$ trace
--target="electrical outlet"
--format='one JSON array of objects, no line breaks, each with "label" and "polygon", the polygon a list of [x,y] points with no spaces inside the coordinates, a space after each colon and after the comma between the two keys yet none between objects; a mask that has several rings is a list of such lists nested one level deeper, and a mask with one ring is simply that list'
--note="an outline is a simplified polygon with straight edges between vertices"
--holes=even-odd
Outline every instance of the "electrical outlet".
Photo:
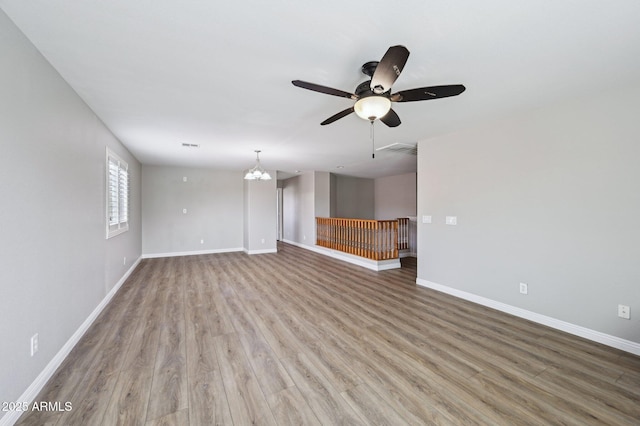
[{"label": "electrical outlet", "polygon": [[519,292],[522,294],[528,294],[528,285],[525,283],[520,283],[519,286]]},{"label": "electrical outlet", "polygon": [[620,318],[629,319],[630,319],[630,307],[625,305],[618,305],[618,315]]},{"label": "electrical outlet", "polygon": [[32,358],[38,351],[39,347],[39,343],[38,338],[39,340],[38,332],[31,337],[30,351]]},{"label": "electrical outlet", "polygon": [[126,265],[126,255],[123,259],[123,265]]},{"label": "electrical outlet", "polygon": [[204,244],[204,239],[201,239],[200,244]]}]

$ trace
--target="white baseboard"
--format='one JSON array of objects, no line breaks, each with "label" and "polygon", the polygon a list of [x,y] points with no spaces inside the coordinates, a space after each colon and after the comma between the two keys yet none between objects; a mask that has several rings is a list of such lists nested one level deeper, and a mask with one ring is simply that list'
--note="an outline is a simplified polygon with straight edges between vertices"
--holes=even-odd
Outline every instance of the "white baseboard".
[{"label": "white baseboard", "polygon": [[291,240],[282,240],[283,242],[297,246],[320,254],[351,263],[371,270],[378,271],[393,269],[397,269],[401,267],[399,258],[379,261],[372,260],[342,252],[315,245],[314,246],[302,244]]},{"label": "white baseboard", "polygon": [[255,250],[251,250],[243,249],[244,252],[250,255],[262,254],[273,253],[277,253],[277,248],[273,248],[275,249],[269,249]]},{"label": "white baseboard", "polygon": [[507,313],[522,318],[599,343],[637,355],[640,355],[640,343],[638,343],[600,332],[540,314],[490,299],[450,287],[428,281],[423,279],[417,278],[416,283],[421,286],[429,288],[463,299]]},{"label": "white baseboard", "polygon": [[[54,357],[20,397],[16,401],[32,403],[55,372],[74,347],[93,323],[141,261],[142,257],[139,257],[132,265],[88,317],[80,326],[67,342],[63,346]],[[0,420],[0,426],[7,426],[15,424],[23,412],[17,411],[9,411]]]},{"label": "white baseboard", "polygon": [[216,249],[206,250],[192,251],[178,252],[156,253],[148,253],[142,254],[142,259],[173,257],[209,254],[224,253],[231,252],[244,251],[244,248],[240,247],[241,248],[230,248]]},{"label": "white baseboard", "polygon": [[399,258],[412,257],[417,257],[417,253],[413,252],[411,252],[408,250],[402,250],[400,251],[399,252]]}]

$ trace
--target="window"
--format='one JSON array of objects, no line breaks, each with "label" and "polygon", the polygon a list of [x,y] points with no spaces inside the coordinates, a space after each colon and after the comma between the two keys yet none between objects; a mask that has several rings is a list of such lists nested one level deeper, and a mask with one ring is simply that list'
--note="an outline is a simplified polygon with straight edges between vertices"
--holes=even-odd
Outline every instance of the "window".
[{"label": "window", "polygon": [[128,164],[107,148],[106,161],[106,239],[110,238],[128,230],[129,202],[129,181]]}]

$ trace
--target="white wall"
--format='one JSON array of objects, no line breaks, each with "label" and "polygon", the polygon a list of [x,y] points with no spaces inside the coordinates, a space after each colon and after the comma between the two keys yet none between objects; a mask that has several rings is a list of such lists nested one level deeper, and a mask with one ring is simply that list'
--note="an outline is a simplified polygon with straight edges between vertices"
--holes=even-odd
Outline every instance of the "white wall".
[{"label": "white wall", "polygon": [[[0,141],[3,161],[0,172],[0,329],[0,401],[17,401],[53,359],[141,255],[140,184],[140,165],[4,14],[0,11]],[[129,163],[131,181],[130,194],[130,230],[105,241],[105,149],[106,145]],[[39,333],[39,352],[30,357],[30,337]]]},{"label": "white wall", "polygon": [[385,220],[416,215],[417,201],[416,184],[417,174],[415,173],[404,174],[374,179],[374,207],[376,220]]},{"label": "white wall", "polygon": [[[197,252],[239,250],[243,248],[244,205],[242,172],[222,171],[194,168],[144,165],[142,169],[142,251],[145,256]],[[187,214],[183,214],[183,209],[187,209]]]},{"label": "white wall", "polygon": [[[418,164],[418,215],[433,215],[433,224],[418,224],[418,279],[439,284],[633,342],[640,342],[640,228],[636,222],[640,216],[640,154],[639,85],[602,93],[589,93],[587,98],[536,110],[479,128],[420,142]],[[617,304],[631,305],[631,320],[617,318]],[[444,225],[446,215],[457,216],[458,226]],[[529,295],[519,294],[519,282],[528,283]]]}]

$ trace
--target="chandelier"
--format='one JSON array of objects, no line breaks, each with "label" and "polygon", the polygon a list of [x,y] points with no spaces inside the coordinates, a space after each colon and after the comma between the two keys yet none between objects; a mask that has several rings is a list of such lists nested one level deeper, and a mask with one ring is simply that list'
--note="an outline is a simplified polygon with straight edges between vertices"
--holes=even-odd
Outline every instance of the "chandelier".
[{"label": "chandelier", "polygon": [[256,165],[252,169],[248,170],[243,179],[250,180],[270,180],[271,178],[270,174],[265,170],[261,167],[259,156],[260,150],[255,150],[256,154]]}]

